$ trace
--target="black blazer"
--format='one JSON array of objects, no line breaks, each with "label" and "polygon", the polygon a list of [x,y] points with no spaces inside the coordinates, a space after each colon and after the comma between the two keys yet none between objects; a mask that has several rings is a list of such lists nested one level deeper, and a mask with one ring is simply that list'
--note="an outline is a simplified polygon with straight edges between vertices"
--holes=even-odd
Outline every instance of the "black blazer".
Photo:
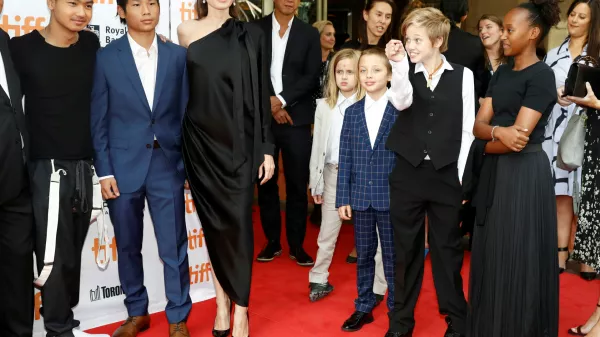
[{"label": "black blazer", "polygon": [[485,67],[484,47],[479,37],[464,31],[453,25],[450,32],[448,40],[448,49],[444,54],[449,62],[458,64],[470,69],[474,75],[474,81],[476,97],[475,103],[477,110],[479,106],[478,99],[485,96],[491,76],[489,71]]},{"label": "black blazer", "polygon": [[[0,157],[2,161],[0,165],[0,205],[17,197],[26,185],[27,175],[24,166],[24,160],[28,153],[27,145],[29,144],[25,118],[23,112],[21,87],[18,75],[15,69],[8,46],[9,36],[6,32],[0,29],[0,53],[2,57],[4,65],[4,69],[0,69],[6,73],[9,92],[5,92],[4,88],[0,90]],[[23,149],[22,144],[26,145]],[[23,143],[21,139],[22,134]]]},{"label": "black blazer", "polygon": [[[319,78],[322,61],[321,56],[320,39],[318,31],[313,27],[296,17],[293,21],[290,31],[285,53],[282,74],[283,90],[280,94],[286,102],[286,108],[295,126],[312,124],[314,120],[315,104],[313,97],[319,86]],[[254,22],[265,31],[266,51],[268,58],[269,70],[271,65],[272,45],[272,28],[274,16],[270,15]],[[276,96],[270,81],[270,96]]]}]

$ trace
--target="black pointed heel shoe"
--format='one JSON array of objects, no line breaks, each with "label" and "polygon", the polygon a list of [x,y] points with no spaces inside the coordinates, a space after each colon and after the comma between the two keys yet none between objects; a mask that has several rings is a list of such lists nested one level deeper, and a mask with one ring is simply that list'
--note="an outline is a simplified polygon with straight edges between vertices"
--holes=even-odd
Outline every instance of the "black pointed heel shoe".
[{"label": "black pointed heel shoe", "polygon": [[[231,333],[231,329],[229,328],[226,330],[217,330],[213,328],[212,332],[212,336],[215,337],[227,337]],[[231,321],[231,315],[233,308],[233,303],[234,302],[230,301],[230,311],[229,309],[230,316],[229,321]]]}]

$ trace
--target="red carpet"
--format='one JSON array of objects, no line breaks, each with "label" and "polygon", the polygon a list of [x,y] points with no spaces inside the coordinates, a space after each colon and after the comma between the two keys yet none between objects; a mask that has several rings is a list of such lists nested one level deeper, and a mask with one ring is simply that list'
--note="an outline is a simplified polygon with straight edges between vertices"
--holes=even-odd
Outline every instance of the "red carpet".
[{"label": "red carpet", "polygon": [[[334,292],[326,299],[312,304],[308,299],[308,268],[299,267],[288,257],[286,247],[283,255],[269,264],[255,263],[254,268],[250,314],[251,337],[305,337],[366,336],[383,337],[388,327],[386,311],[383,304],[374,310],[375,322],[364,327],[361,331],[354,333],[341,332],[341,323],[353,312],[353,301],[356,295],[356,278],[355,265],[345,264],[345,258],[352,248],[353,242],[352,226],[344,225],[342,230],[330,272],[330,281],[335,287]],[[560,336],[567,336],[566,330],[570,327],[584,323],[594,309],[598,297],[599,287],[597,281],[587,282],[574,275],[564,273],[561,277],[560,316]],[[415,337],[442,337],[446,327],[442,317],[438,313],[437,302],[433,285],[429,259],[427,259],[423,288],[416,310],[416,324]],[[214,299],[194,304],[188,323],[192,337],[210,337],[216,311]],[[140,335],[144,337],[167,337],[168,326],[163,312],[152,315],[152,328]],[[306,250],[314,257],[317,251],[316,240],[319,229],[309,223],[305,244]],[[260,250],[265,242],[256,212],[255,221],[256,253]],[[121,323],[93,329],[90,332],[111,334]],[[468,254],[463,270],[465,293],[468,285]],[[287,242],[284,235],[281,243]]]}]

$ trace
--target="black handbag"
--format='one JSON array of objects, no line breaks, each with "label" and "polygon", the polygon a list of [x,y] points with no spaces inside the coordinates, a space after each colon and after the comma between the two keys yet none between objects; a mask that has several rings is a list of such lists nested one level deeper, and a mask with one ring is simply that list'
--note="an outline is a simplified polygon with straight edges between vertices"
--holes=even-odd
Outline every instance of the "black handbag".
[{"label": "black handbag", "polygon": [[563,96],[585,97],[587,93],[587,89],[585,83],[589,82],[592,88],[600,88],[600,68],[598,67],[598,63],[592,56],[583,56],[579,55],[574,61],[569,70],[565,84]]}]

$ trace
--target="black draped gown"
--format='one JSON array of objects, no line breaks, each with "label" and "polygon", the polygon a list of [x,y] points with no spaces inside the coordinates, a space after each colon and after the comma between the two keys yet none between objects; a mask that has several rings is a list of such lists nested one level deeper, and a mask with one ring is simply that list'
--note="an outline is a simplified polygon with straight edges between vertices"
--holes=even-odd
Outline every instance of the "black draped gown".
[{"label": "black draped gown", "polygon": [[268,93],[268,73],[267,59],[261,31],[253,26],[230,19],[220,28],[188,46],[187,66],[190,86],[190,97],[183,125],[183,154],[187,176],[204,233],[208,252],[215,275],[226,293],[238,305],[248,307],[249,301],[253,253],[252,202],[258,167],[263,163],[265,154],[273,154],[274,148],[270,133],[270,109]]}]

